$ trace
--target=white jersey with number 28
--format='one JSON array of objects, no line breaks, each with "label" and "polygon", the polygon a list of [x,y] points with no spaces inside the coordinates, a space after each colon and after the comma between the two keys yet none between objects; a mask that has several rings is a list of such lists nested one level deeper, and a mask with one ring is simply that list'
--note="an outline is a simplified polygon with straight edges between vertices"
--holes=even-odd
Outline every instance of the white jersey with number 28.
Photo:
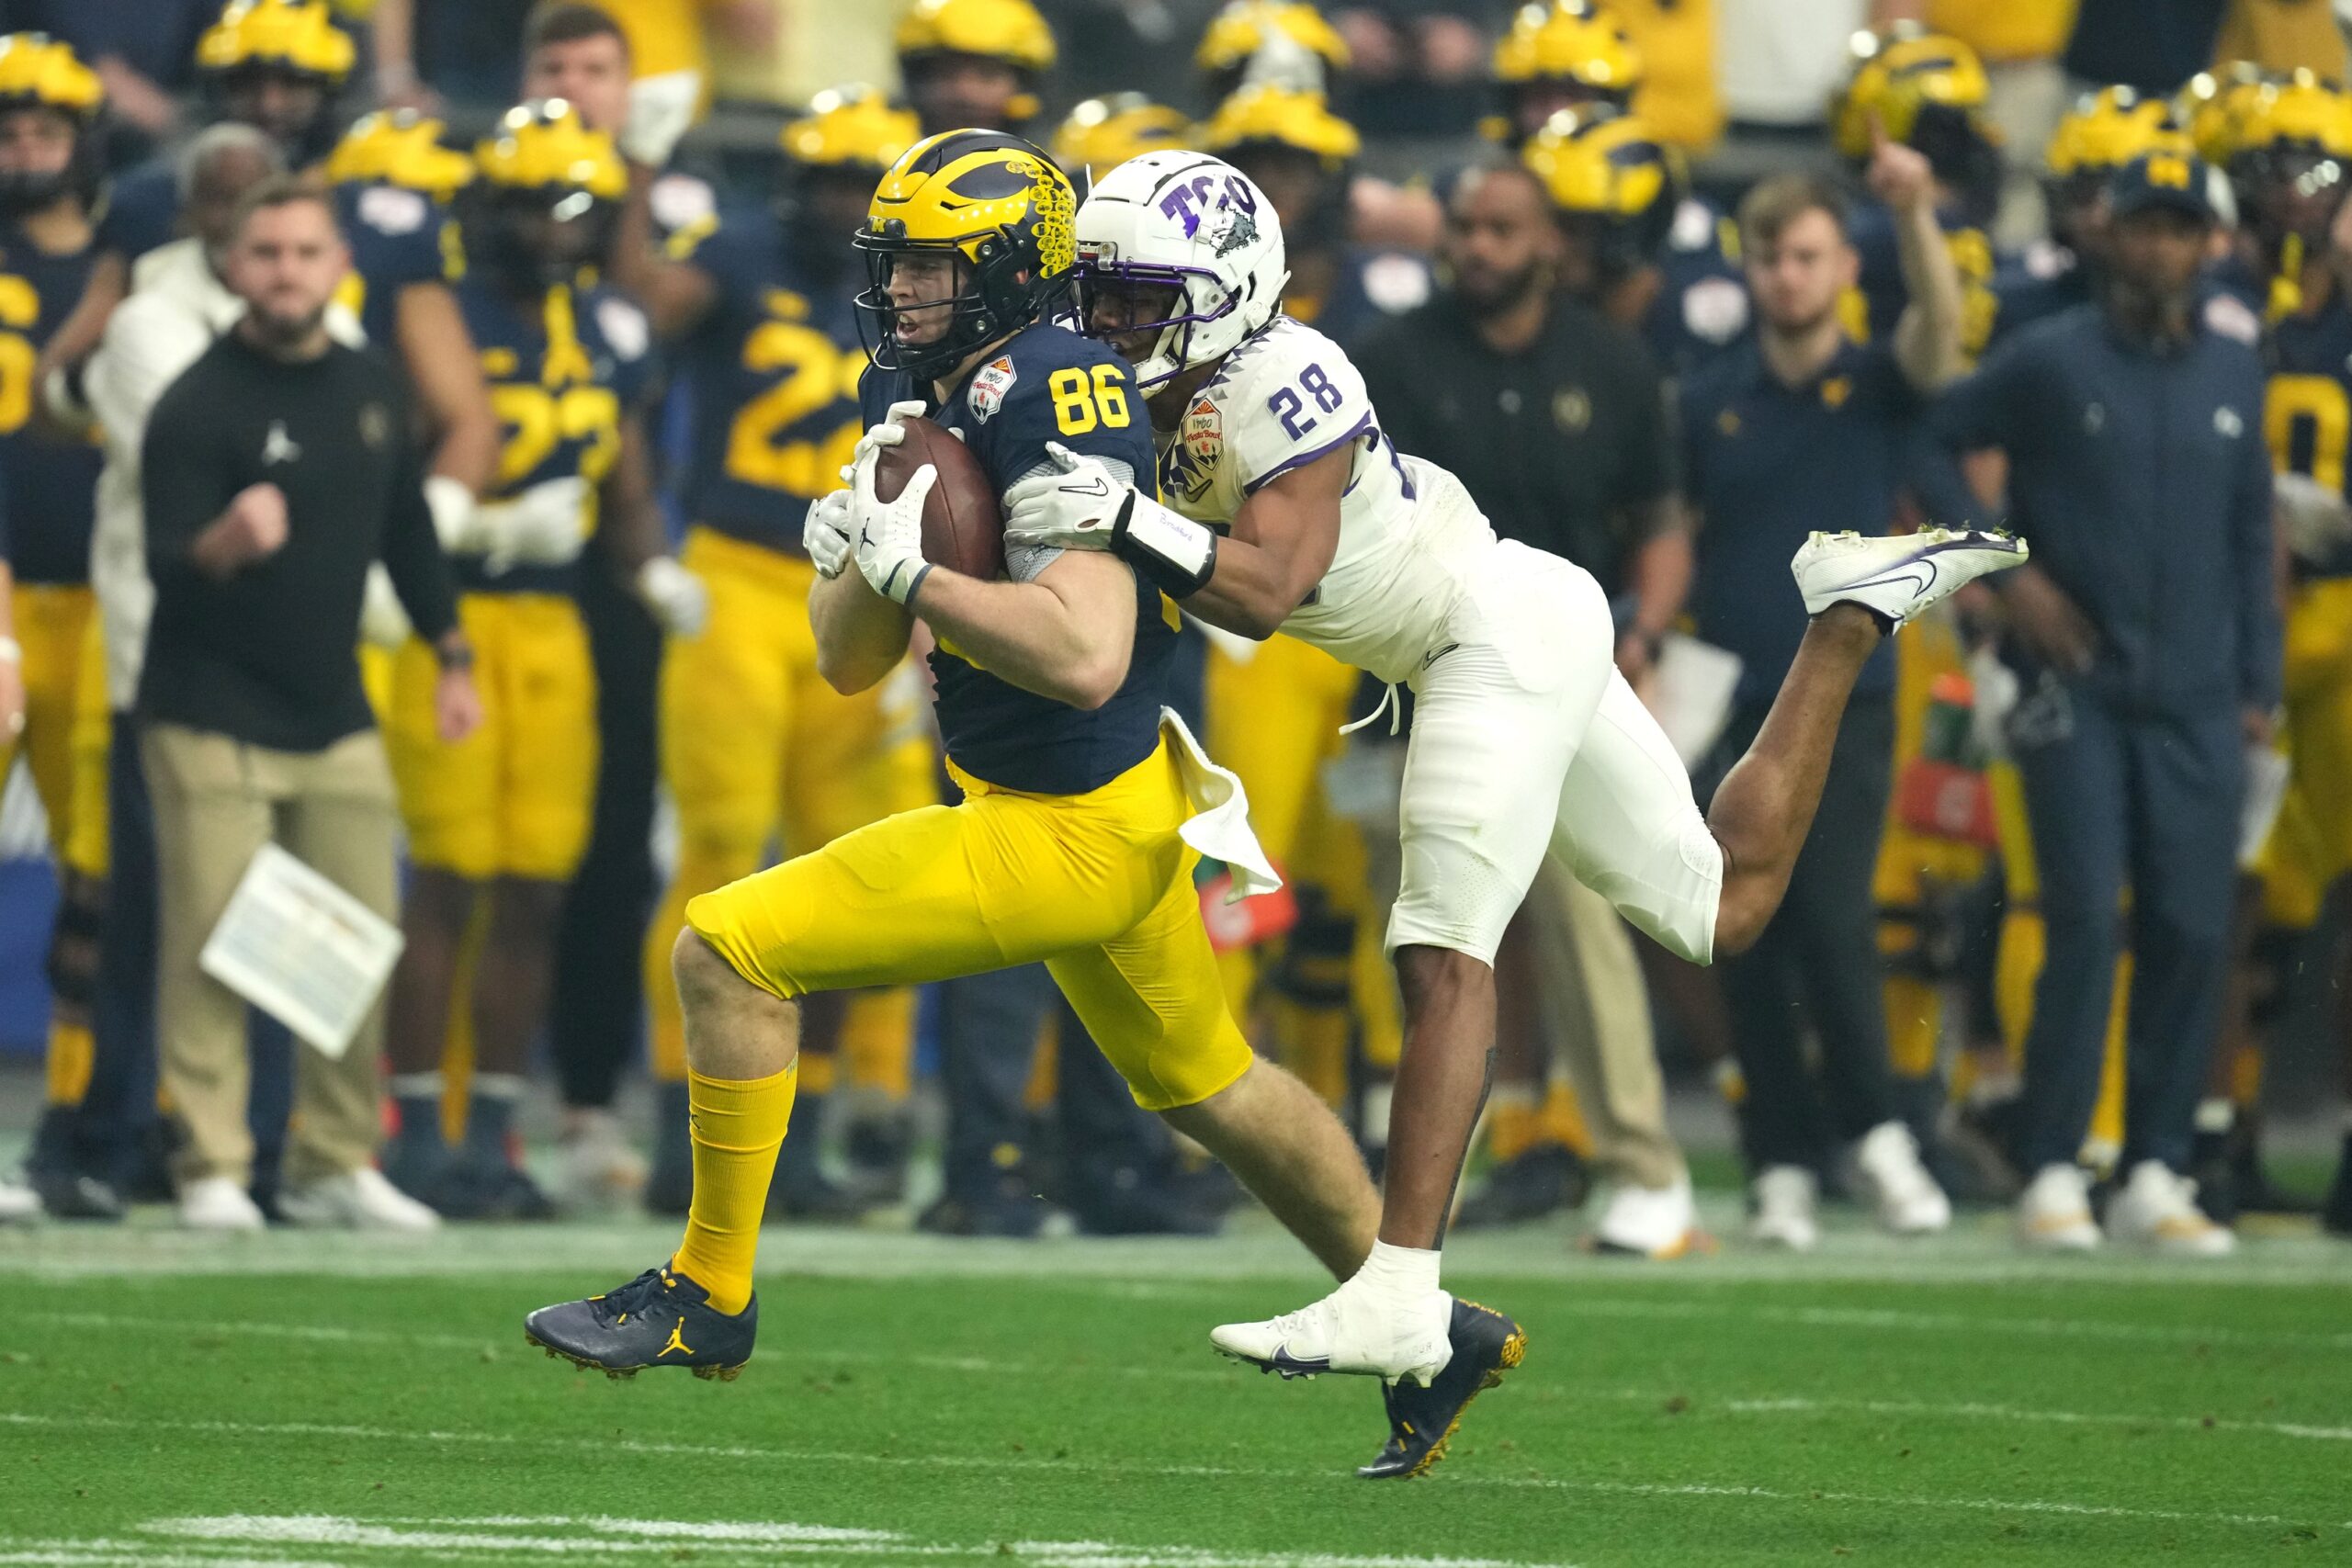
[{"label": "white jersey with number 28", "polygon": [[1337,344],[1303,322],[1281,315],[1227,355],[1216,376],[1188,398],[1174,432],[1163,433],[1159,478],[1162,501],[1191,519],[1222,528],[1230,524],[1249,496],[1273,479],[1344,446],[1351,449],[1335,559],[1308,600],[1287,618],[1281,629],[1387,682],[1404,682],[1439,643],[1447,618],[1471,573],[1487,558],[1496,536],[1457,480],[1436,466],[1400,454],[1380,427],[1360,374]]}]

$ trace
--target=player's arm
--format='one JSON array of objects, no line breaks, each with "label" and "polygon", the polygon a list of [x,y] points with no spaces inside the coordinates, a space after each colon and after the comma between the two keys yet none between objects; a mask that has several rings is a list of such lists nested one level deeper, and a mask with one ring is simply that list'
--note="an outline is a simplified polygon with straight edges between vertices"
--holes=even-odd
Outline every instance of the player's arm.
[{"label": "player's arm", "polygon": [[666,341],[686,333],[706,318],[719,298],[717,282],[706,268],[668,254],[656,236],[651,209],[651,172],[639,168],[632,170],[631,186],[617,223],[612,248],[612,282],[643,308],[657,336]]},{"label": "player's arm", "polygon": [[845,696],[864,692],[888,677],[907,655],[915,618],[903,607],[876,592],[858,570],[820,577],[812,589],[809,609],[820,677]]},{"label": "player's arm", "polygon": [[96,256],[82,297],[40,351],[36,371],[36,384],[44,390],[43,400],[51,413],[68,429],[86,423],[87,399],[79,385],[82,370],[102,342],[110,318],[128,292],[130,261],[119,251],[107,250]]},{"label": "player's arm", "polygon": [[1248,495],[1225,537],[1148,497],[1091,458],[1083,458],[1057,445],[1048,449],[1061,470],[1023,480],[1004,496],[1008,544],[1111,552],[1204,623],[1259,641],[1270,637],[1319,583],[1337,550],[1341,498],[1351,473],[1355,443],[1350,440],[1294,468],[1283,468]]},{"label": "player's arm", "polygon": [[620,416],[618,453],[599,491],[598,543],[623,581],[669,634],[690,637],[699,635],[708,617],[708,595],[703,581],[668,553],[663,520],[656,496],[651,449],[641,411],[631,409]]},{"label": "player's arm", "polygon": [[1100,708],[1119,691],[1126,680],[1135,640],[1137,603],[1134,574],[1125,563],[1097,552],[1073,551],[1062,554],[1029,582],[983,581],[941,567],[928,572],[911,604],[912,611],[967,661],[1020,688],[1082,710]]},{"label": "player's arm", "polygon": [[[454,293],[445,283],[427,281],[405,285],[396,297],[394,331],[398,350],[436,438],[430,471],[435,478],[451,479],[475,496],[488,486],[499,460],[502,433],[472,341]],[[447,502],[435,501],[436,524]]]},{"label": "player's arm", "polygon": [[1937,217],[1934,175],[1924,154],[1887,137],[1883,127],[1873,121],[1874,153],[1867,176],[1871,190],[1885,201],[1894,217],[1899,264],[1907,299],[1892,338],[1894,352],[1906,379],[1919,391],[1931,392],[1959,377],[1967,367],[1962,341],[1965,300],[1962,281]]}]

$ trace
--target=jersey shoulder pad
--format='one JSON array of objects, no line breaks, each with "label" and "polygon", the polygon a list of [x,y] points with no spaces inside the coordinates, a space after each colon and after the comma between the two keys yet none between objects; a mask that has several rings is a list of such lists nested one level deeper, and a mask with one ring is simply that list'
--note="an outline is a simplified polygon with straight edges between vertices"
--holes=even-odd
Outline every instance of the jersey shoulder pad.
[{"label": "jersey shoulder pad", "polygon": [[631,366],[644,359],[651,347],[650,323],[642,309],[633,300],[612,288],[600,286],[588,292],[586,315],[594,324],[594,332],[617,360]]},{"label": "jersey shoulder pad", "polygon": [[431,197],[420,192],[381,182],[370,182],[356,187],[350,204],[352,222],[388,238],[401,238],[435,231],[436,208]]},{"label": "jersey shoulder pad", "polygon": [[1337,343],[1306,324],[1280,316],[1267,330],[1237,349],[1210,391],[1222,412],[1226,447],[1245,490],[1252,490],[1281,472],[1307,463],[1374,427],[1374,420],[1368,392],[1360,372]]}]

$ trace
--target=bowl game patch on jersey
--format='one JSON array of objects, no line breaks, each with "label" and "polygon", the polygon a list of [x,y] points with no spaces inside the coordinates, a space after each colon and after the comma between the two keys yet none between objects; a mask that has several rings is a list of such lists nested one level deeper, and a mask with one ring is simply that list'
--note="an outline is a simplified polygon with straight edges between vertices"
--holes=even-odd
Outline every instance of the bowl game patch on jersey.
[{"label": "bowl game patch on jersey", "polygon": [[968,403],[976,418],[984,423],[1000,411],[1005,397],[1018,380],[1018,372],[1010,355],[1001,355],[979,368],[974,375],[967,394]]}]

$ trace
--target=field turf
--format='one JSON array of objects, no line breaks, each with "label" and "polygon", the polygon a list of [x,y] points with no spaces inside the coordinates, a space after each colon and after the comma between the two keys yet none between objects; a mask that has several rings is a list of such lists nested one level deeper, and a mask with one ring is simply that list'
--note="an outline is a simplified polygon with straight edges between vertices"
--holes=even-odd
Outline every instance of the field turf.
[{"label": "field turf", "polygon": [[616,1283],[660,1258],[675,1232],[655,1225],[459,1232],[420,1243],[288,1235],[209,1240],[151,1229],[0,1235],[0,1563],[198,1568],[404,1562],[889,1563],[986,1559],[1080,1568],[1413,1568],[1443,1562],[2099,1564],[2352,1562],[2352,1249],[2298,1230],[2256,1239],[2234,1264],[2198,1268],[2112,1257],[2055,1263],[2017,1258],[1990,1217],[1939,1246],[1905,1247],[1845,1228],[1805,1261],[1727,1250],[1672,1268],[1578,1258],[1550,1230],[1461,1238],[1450,1265],[1457,1289],[1518,1314],[1532,1337],[1526,1366],[1473,1409],[1444,1463],[1426,1481],[1370,1484],[1350,1476],[1384,1435],[1374,1388],[1351,1378],[1284,1384],[1213,1358],[1207,1325],[1300,1304],[1317,1284],[1283,1239],[1254,1216],[1221,1243],[962,1244],[871,1232],[771,1232],[763,1258],[760,1354],[732,1385],[651,1373],[620,1383],[548,1359],[521,1341],[525,1309]]}]

